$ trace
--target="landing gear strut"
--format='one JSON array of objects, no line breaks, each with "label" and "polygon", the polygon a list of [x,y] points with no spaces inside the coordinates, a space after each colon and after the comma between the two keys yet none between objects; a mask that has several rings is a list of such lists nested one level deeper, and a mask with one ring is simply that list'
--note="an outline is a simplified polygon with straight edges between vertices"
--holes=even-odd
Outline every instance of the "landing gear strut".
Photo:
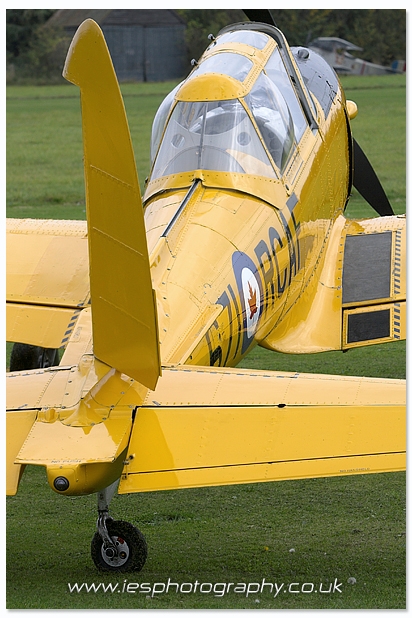
[{"label": "landing gear strut", "polygon": [[91,556],[97,568],[102,571],[115,571],[119,572],[140,571],[143,567],[147,558],[147,543],[142,533],[130,523],[123,521],[115,521],[108,515],[108,506],[117,488],[118,480],[98,494],[98,512],[97,531],[92,539],[91,548]]}]

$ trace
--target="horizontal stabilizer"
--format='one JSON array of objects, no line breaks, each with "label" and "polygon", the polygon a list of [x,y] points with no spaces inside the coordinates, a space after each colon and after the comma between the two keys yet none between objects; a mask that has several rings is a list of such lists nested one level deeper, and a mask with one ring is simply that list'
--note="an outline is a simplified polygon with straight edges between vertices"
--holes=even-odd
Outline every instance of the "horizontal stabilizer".
[{"label": "horizontal stabilizer", "polygon": [[129,409],[128,414],[109,419],[86,428],[79,426],[72,426],[59,422],[46,422],[38,421],[34,423],[16,459],[18,463],[34,464],[47,466],[52,464],[59,465],[71,463],[81,464],[92,463],[111,463],[121,454],[127,445],[131,422]]},{"label": "horizontal stabilizer", "polygon": [[[42,369],[9,373],[6,378],[7,394],[7,493],[15,495],[25,464],[46,466],[49,482],[61,474],[64,467],[70,478],[70,492],[77,495],[98,491],[118,478],[121,471],[133,421],[133,407],[142,398],[137,393],[139,389],[147,390],[130,378],[95,359],[92,354],[84,354],[78,365],[53,367]],[[88,341],[88,329],[81,315],[85,335],[73,335],[65,354],[78,354]]]},{"label": "horizontal stabilizer", "polygon": [[7,439],[6,462],[6,495],[16,495],[20,479],[24,469],[24,465],[15,462],[17,456],[31,429],[36,417],[36,411],[28,410],[15,410],[17,411],[8,412],[6,416],[6,429]]},{"label": "horizontal stabilizer", "polygon": [[248,372],[244,370],[175,368],[164,371],[155,393],[151,393],[136,414],[126,462],[118,493],[173,489],[178,488],[394,471],[404,469],[406,464],[405,423],[405,381],[284,373]]},{"label": "horizontal stabilizer", "polygon": [[80,87],[81,97],[89,250],[94,355],[100,360],[153,389],[161,372],[159,350],[156,303],[152,286],[141,197],[131,140],[122,97],[109,53],[101,29],[93,20],[86,20],[77,31],[68,53],[64,70],[64,77]]}]

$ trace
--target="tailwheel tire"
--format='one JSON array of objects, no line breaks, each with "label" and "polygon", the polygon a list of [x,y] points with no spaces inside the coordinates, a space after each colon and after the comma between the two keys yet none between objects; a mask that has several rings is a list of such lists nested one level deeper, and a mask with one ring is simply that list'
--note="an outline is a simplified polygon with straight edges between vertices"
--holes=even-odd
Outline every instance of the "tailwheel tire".
[{"label": "tailwheel tire", "polygon": [[117,556],[111,547],[105,548],[100,534],[96,532],[91,543],[91,556],[97,568],[102,571],[114,571],[121,572],[140,571],[143,567],[146,561],[148,552],[145,538],[141,532],[129,522],[121,521],[107,520],[107,530],[117,549]]}]

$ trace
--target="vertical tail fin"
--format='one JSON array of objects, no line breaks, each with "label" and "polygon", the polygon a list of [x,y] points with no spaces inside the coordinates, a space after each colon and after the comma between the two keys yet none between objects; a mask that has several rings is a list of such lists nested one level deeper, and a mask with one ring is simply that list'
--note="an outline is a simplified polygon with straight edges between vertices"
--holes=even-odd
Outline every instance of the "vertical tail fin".
[{"label": "vertical tail fin", "polygon": [[89,252],[94,354],[98,359],[137,380],[149,388],[154,389],[161,372],[155,295],[152,287],[141,196],[129,130],[122,97],[108,49],[101,30],[93,20],[86,20],[78,29],[70,47],[63,72],[64,78],[80,87],[81,97]]}]

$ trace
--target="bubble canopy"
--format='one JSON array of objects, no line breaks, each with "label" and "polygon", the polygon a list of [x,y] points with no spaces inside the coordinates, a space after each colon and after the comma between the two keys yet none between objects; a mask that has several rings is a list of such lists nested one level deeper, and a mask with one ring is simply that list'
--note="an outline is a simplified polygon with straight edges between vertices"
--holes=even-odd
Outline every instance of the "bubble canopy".
[{"label": "bubble canopy", "polygon": [[210,170],[220,172],[263,176],[272,179],[279,177],[308,126],[301,104],[276,42],[264,33],[238,30],[218,36],[207,49],[202,59],[186,80],[177,86],[162,103],[154,119],[151,147],[153,166],[150,180],[197,170]]}]

